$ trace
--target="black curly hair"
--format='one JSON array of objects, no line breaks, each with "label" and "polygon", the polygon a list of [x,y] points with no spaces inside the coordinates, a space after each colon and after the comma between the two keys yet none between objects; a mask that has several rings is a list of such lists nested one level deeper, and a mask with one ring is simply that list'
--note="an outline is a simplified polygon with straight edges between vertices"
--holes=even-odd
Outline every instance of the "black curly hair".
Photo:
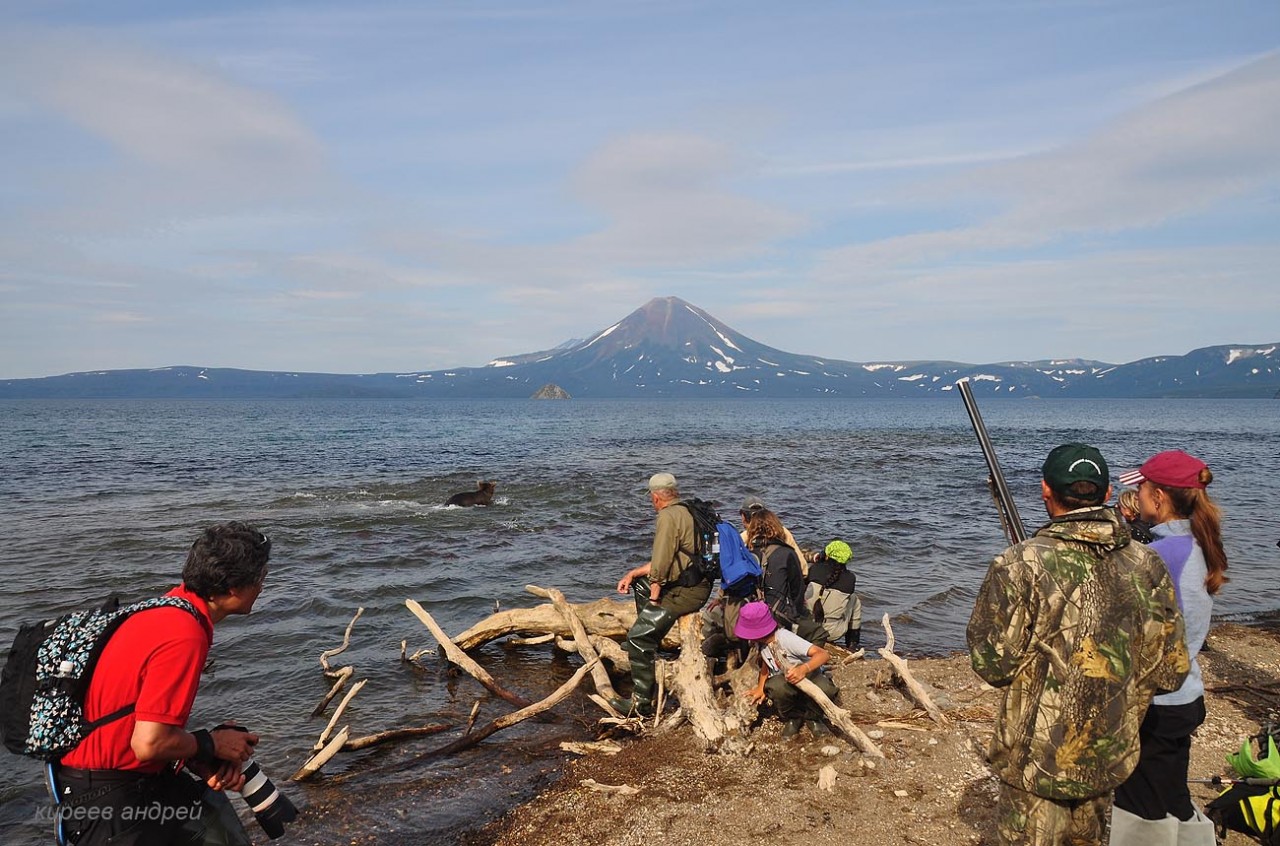
[{"label": "black curly hair", "polygon": [[230,590],[259,584],[265,574],[271,548],[271,540],[255,527],[242,522],[231,521],[206,528],[192,544],[183,569],[183,582],[188,589],[205,598],[228,594]]}]

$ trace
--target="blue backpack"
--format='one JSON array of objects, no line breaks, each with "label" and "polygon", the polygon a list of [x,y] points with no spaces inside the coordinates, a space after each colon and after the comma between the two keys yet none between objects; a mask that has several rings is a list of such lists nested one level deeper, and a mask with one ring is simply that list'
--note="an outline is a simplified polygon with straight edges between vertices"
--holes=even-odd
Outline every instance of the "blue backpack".
[{"label": "blue backpack", "polygon": [[700,577],[713,581],[719,578],[724,593],[728,596],[744,598],[755,594],[763,574],[759,560],[745,546],[738,531],[729,523],[721,519],[711,503],[696,498],[678,502],[690,511],[694,521],[695,549],[693,564],[686,572],[697,570]]}]

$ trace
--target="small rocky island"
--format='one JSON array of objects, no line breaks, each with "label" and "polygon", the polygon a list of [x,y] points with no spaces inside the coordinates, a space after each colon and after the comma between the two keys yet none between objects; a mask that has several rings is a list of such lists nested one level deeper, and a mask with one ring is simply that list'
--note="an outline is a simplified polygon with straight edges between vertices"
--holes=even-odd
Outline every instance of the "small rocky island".
[{"label": "small rocky island", "polygon": [[570,394],[558,385],[552,383],[548,383],[537,390],[531,397],[531,399],[540,400],[566,400],[571,398]]}]

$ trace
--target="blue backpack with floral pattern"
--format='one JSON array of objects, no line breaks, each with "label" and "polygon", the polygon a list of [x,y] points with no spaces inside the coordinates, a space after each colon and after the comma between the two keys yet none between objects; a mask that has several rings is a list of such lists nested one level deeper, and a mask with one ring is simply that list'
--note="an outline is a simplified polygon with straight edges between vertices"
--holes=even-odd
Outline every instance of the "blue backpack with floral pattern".
[{"label": "blue backpack with floral pattern", "polygon": [[92,672],[109,638],[131,614],[158,607],[179,607],[191,612],[205,627],[208,623],[189,600],[172,596],[154,598],[122,607],[114,595],[99,608],[74,612],[55,619],[21,625],[0,675],[0,734],[9,751],[52,762],[73,749],[93,730],[130,714],[136,705],[132,704],[92,721],[84,720],[83,707]]}]

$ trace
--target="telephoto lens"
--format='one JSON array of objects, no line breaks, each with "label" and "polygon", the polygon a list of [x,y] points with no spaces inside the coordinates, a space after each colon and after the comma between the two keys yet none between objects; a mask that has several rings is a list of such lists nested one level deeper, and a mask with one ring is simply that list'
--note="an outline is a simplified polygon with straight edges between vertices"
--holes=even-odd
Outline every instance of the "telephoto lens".
[{"label": "telephoto lens", "polygon": [[240,795],[252,811],[258,824],[270,839],[276,839],[284,835],[286,823],[293,822],[297,817],[297,810],[291,801],[278,790],[253,759],[248,759],[241,769],[246,781],[240,791]]}]

